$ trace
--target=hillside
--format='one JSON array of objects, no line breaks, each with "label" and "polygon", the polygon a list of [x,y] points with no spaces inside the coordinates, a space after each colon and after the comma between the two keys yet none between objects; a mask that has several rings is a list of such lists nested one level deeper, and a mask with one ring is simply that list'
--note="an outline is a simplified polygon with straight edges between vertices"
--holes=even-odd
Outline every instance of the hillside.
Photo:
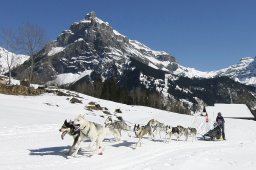
[{"label": "hillside", "polygon": [[[81,168],[98,170],[103,169],[113,170],[134,169],[192,169],[203,170],[207,169],[212,170],[217,169],[221,170],[228,169],[243,169],[252,170],[256,168],[255,159],[256,148],[255,121],[245,120],[226,119],[226,141],[208,141],[196,140],[195,142],[187,141],[186,143],[182,137],[180,142],[173,139],[170,143],[166,143],[159,137],[154,141],[147,137],[142,140],[142,146],[134,150],[134,146],[138,139],[134,135],[130,138],[124,132],[120,142],[114,142],[111,135],[104,141],[105,149],[103,155],[96,155],[92,157],[88,157],[87,147],[89,143],[83,142],[79,158],[66,159],[65,153],[72,143],[72,138],[67,135],[62,141],[60,132],[58,130],[62,125],[65,119],[73,119],[79,114],[85,114],[86,118],[92,121],[102,124],[107,116],[101,111],[89,111],[85,109],[89,102],[93,101],[109,109],[109,112],[113,114],[115,109],[120,109],[122,113],[116,115],[121,115],[130,125],[134,125],[135,123],[146,124],[150,119],[154,118],[168,125],[174,126],[181,125],[185,127],[190,126],[198,128],[199,133],[196,137],[200,138],[201,134],[206,130],[203,117],[183,115],[141,106],[130,106],[109,101],[103,100],[80,94],[78,94],[83,103],[71,104],[70,102],[71,96],[57,96],[54,94],[51,93],[38,96],[12,96],[0,94],[1,122],[0,129],[0,144],[3,146],[2,151],[0,166],[1,169],[24,169],[28,170],[37,169],[53,169],[57,170],[74,169],[81,169]],[[215,118],[211,115],[209,115],[210,120],[209,127]]]}]

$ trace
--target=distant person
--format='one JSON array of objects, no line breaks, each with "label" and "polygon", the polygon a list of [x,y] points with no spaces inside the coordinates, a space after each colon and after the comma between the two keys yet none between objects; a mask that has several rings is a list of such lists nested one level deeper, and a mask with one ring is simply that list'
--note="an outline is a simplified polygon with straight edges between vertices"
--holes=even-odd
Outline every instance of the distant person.
[{"label": "distant person", "polygon": [[205,112],[205,130],[206,132],[210,130],[211,128],[209,120],[208,114],[209,113]]},{"label": "distant person", "polygon": [[222,136],[223,140],[227,140],[225,138],[225,134],[224,127],[225,121],[223,117],[220,112],[219,112],[216,118],[216,122],[217,122],[221,129]]},{"label": "distant person", "polygon": [[205,122],[208,123],[209,122],[208,113],[206,111],[205,118]]}]

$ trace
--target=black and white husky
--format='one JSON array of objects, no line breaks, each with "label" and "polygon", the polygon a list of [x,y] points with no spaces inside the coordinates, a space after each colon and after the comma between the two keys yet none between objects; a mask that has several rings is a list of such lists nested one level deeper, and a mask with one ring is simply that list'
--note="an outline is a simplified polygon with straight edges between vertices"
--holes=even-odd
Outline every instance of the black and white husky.
[{"label": "black and white husky", "polygon": [[[187,129],[182,126],[173,127],[169,126],[166,126],[166,135],[168,136],[169,134],[169,142],[171,139],[172,135],[175,135],[176,136],[176,140],[179,140],[182,135],[185,135],[186,130]],[[167,139],[167,138],[166,136],[166,141]]]},{"label": "black and white husky", "polygon": [[188,127],[187,129],[186,127],[185,135],[185,139],[187,142],[188,138],[188,137],[192,137],[192,141],[194,141],[196,138],[197,133],[197,129],[195,128]]},{"label": "black and white husky", "polygon": [[63,124],[59,130],[62,134],[61,135],[62,141],[67,133],[68,134],[74,138],[73,144],[72,145],[68,153],[69,156],[72,152],[72,150],[77,142],[80,135],[80,131],[78,130],[74,130],[76,129],[72,121],[70,120],[68,123],[67,120],[65,120]]},{"label": "black and white husky", "polygon": [[165,133],[166,131],[166,127],[164,123],[159,123],[154,127],[153,131],[154,135],[154,137],[157,135],[159,135],[160,138],[162,138],[162,133]]},{"label": "black and white husky", "polygon": [[79,131],[75,131],[75,127],[73,123],[74,122],[70,120],[68,123],[66,119],[63,124],[59,130],[59,131],[63,133],[61,135],[62,141],[67,133],[68,134],[74,137],[75,138],[80,135],[80,132]]},{"label": "black and white husky", "polygon": [[143,138],[146,134],[147,135],[151,136],[152,139],[153,135],[152,129],[148,124],[144,126],[140,126],[139,123],[137,126],[135,123],[134,128],[135,136],[139,138],[138,142],[136,144],[136,149],[139,143],[141,147],[141,142],[142,136]]},{"label": "black and white husky", "polygon": [[106,128],[107,126],[108,128],[117,130],[121,136],[121,132],[122,130],[127,132],[128,136],[131,137],[131,134],[130,136],[129,131],[131,131],[131,126],[130,126],[124,121],[122,117],[118,117],[118,120],[113,120],[111,116],[109,116],[105,121],[104,123]]},{"label": "black and white husky", "polygon": [[166,132],[166,125],[165,127],[164,123],[162,123],[155,119],[151,119],[147,124],[148,125],[151,127],[153,134],[152,132],[154,139],[157,134],[158,134],[160,138],[162,138],[161,134]]},{"label": "black and white husky", "polygon": [[[196,139],[197,132],[196,128],[190,128],[192,127],[185,128],[181,126],[174,127],[168,126],[166,126],[166,136],[168,136],[169,136],[168,142],[169,140],[170,142],[170,140],[173,134],[174,135],[177,137],[176,140],[179,140],[182,135],[186,136],[185,137],[186,142],[188,139],[188,137],[193,137],[193,140]],[[166,137],[166,141],[167,141],[167,137]]]}]

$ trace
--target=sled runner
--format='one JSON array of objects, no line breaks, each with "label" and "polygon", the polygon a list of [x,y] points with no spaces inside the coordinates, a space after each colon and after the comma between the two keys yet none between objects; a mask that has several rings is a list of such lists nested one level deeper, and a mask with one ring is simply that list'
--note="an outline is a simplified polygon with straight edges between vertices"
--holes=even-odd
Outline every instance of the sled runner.
[{"label": "sled runner", "polygon": [[221,134],[221,128],[219,124],[215,122],[214,124],[214,128],[210,130],[206,133],[203,135],[203,139],[206,140],[212,140],[210,141],[216,140],[220,140],[222,139]]}]

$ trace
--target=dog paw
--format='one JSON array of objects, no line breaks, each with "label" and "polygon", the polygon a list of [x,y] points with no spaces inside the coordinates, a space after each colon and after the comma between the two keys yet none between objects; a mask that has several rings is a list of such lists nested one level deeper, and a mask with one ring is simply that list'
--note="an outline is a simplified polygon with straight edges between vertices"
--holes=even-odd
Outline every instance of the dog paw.
[{"label": "dog paw", "polygon": [[67,159],[78,158],[82,156],[76,154],[75,155],[71,155],[67,156]]},{"label": "dog paw", "polygon": [[68,154],[67,159],[71,159],[75,157],[69,155]]}]

